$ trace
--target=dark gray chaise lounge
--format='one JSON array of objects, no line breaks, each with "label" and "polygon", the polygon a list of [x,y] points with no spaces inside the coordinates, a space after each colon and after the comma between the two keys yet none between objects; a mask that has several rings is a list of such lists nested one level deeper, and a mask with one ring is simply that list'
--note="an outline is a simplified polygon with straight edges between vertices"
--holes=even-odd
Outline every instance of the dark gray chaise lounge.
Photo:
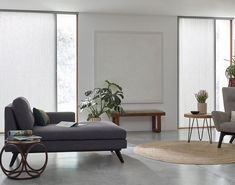
[{"label": "dark gray chaise lounge", "polygon": [[[7,138],[7,134],[9,130],[24,129],[32,129],[34,135],[42,136],[42,142],[46,145],[48,152],[62,152],[85,151],[115,151],[116,154],[121,162],[124,162],[120,150],[127,147],[126,135],[126,131],[112,123],[113,122],[104,121],[93,123],[89,123],[85,125],[81,126],[67,128],[55,126],[57,122],[64,121],[75,121],[75,114],[72,112],[49,112],[47,113],[50,119],[50,124],[46,126],[34,126],[34,118],[29,104],[27,100],[23,97],[19,97],[13,101],[13,103],[5,107],[5,138]],[[18,154],[11,151],[13,154],[10,166],[14,164]],[[39,151],[32,151],[35,152],[41,152]]]}]

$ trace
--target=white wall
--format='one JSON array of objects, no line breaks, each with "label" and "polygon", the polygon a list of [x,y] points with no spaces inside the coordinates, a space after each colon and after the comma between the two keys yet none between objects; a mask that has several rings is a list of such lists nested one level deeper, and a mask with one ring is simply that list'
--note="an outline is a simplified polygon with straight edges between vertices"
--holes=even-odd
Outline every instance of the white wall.
[{"label": "white wall", "polygon": [[[79,85],[80,96],[87,90],[94,88],[94,31],[119,31],[152,32],[163,32],[163,104],[126,104],[122,106],[127,109],[134,109],[138,110],[145,109],[160,109],[166,112],[166,116],[162,120],[162,130],[173,130],[177,128],[177,17],[169,16],[138,16],[122,15],[100,14],[96,14],[80,13],[79,16]],[[120,122],[121,126],[125,128],[129,131],[134,131],[151,130],[151,117],[131,117],[129,118],[121,118]],[[86,120],[86,115],[81,113],[80,120]]]}]

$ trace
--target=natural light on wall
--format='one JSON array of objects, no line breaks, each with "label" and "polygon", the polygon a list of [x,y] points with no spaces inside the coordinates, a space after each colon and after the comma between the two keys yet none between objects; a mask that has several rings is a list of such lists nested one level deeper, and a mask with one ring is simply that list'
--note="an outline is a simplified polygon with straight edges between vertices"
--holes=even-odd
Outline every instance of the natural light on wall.
[{"label": "natural light on wall", "polygon": [[71,111],[76,112],[76,63],[77,59],[76,58],[76,42],[77,38],[76,29],[76,15],[57,14],[57,111]]}]

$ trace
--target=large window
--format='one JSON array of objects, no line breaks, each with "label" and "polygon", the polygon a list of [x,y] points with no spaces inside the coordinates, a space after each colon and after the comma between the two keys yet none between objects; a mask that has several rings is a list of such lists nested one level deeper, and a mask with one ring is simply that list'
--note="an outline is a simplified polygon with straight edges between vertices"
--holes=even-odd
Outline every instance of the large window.
[{"label": "large window", "polygon": [[225,75],[225,68],[229,65],[229,61],[225,61],[230,59],[230,48],[231,50],[230,39],[231,32],[230,25],[230,20],[226,19],[198,18],[180,18],[179,21],[179,127],[188,127],[188,122],[183,118],[184,113],[190,112],[192,110],[197,110],[197,103],[194,94],[203,89],[207,90],[209,94],[209,97],[207,101],[207,111],[210,112],[214,110],[223,110],[222,87],[227,86],[227,81]]},{"label": "large window", "polygon": [[77,42],[76,32],[77,26],[77,14],[71,14],[42,13],[23,12],[0,12],[0,84],[1,88],[0,93],[0,132],[4,132],[4,107],[10,103],[17,97],[22,96],[26,97],[29,101],[32,107],[40,108],[46,111],[72,111],[76,112],[76,64],[77,58],[76,54]]}]

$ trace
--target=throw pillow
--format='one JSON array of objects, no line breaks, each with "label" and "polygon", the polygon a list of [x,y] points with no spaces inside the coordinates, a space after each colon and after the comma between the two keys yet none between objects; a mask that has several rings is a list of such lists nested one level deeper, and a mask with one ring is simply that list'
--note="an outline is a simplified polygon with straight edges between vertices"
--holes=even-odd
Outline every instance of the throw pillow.
[{"label": "throw pillow", "polygon": [[27,99],[23,97],[19,97],[15,99],[12,104],[13,104],[13,109],[16,119],[19,129],[26,130],[31,130],[33,128],[34,122],[34,117],[32,112],[31,109],[30,105]]},{"label": "throw pillow", "polygon": [[234,121],[235,123],[235,111],[231,111],[231,121]]},{"label": "throw pillow", "polygon": [[50,123],[50,121],[49,117],[45,111],[39,109],[33,108],[33,113],[35,120],[35,124],[39,126],[45,126]]}]

